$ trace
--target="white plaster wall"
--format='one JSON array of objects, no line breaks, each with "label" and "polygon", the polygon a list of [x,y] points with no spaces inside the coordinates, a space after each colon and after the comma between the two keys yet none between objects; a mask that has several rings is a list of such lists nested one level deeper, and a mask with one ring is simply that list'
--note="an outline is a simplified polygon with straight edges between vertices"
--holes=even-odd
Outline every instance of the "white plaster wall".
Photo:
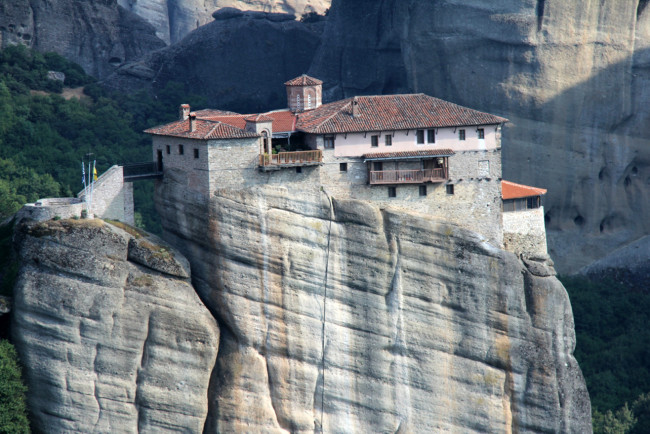
[{"label": "white plaster wall", "polygon": [[[441,149],[451,149],[455,151],[478,150],[492,150],[500,148],[501,126],[490,125],[482,127],[485,135],[483,140],[478,139],[477,127],[464,127],[466,140],[459,140],[458,128],[436,128],[435,143],[427,143],[427,134],[425,129],[425,144],[417,144],[417,137],[416,130],[412,130],[359,133],[337,134],[335,141],[335,156],[339,157],[354,156],[360,156],[368,153],[383,152],[396,152]],[[379,142],[377,147],[371,147],[371,139],[372,135],[379,135]],[[392,135],[392,146],[385,146],[385,135]]]},{"label": "white plaster wall", "polygon": [[547,248],[544,218],[544,210],[541,206],[540,208],[521,211],[503,212],[503,221],[504,245],[507,250],[517,253],[529,253],[547,255]]}]

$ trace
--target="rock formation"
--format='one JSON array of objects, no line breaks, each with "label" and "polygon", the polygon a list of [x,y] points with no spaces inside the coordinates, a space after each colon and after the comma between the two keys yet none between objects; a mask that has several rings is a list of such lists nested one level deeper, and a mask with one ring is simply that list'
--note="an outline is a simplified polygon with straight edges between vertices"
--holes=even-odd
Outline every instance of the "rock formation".
[{"label": "rock formation", "polygon": [[276,186],[218,191],[212,199],[187,191],[187,179],[171,170],[157,186],[157,201],[168,241],[180,248],[191,262],[193,288],[188,284],[189,266],[180,253],[159,240],[125,227],[128,233],[101,221],[67,220],[20,224],[14,237],[22,263],[15,292],[13,338],[25,367],[35,429],[51,432],[165,431],[208,432],[591,432],[590,403],[582,374],[572,354],[575,344],[573,318],[567,294],[555,276],[551,260],[542,257],[520,258],[489,245],[482,236],[446,223],[357,201],[339,200],[319,191],[292,191]]},{"label": "rock formation", "polygon": [[181,250],[191,262],[195,289],[217,318],[221,331],[221,346],[210,389],[210,407],[206,428],[209,432],[341,432],[526,432],[530,431],[591,432],[589,399],[581,372],[572,354],[575,343],[572,312],[567,295],[547,258],[520,259],[488,244],[481,235],[421,216],[380,209],[359,201],[342,201],[318,191],[294,191],[272,186],[242,190],[220,190],[211,199],[187,193],[187,179],[169,170],[155,193],[167,240]]},{"label": "rock formation", "polygon": [[295,20],[293,15],[258,12],[244,12],[230,8],[224,8],[214,13],[214,21],[197,29],[179,43],[150,54],[141,61],[127,65],[119,69],[105,82],[106,86],[124,90],[163,86],[170,80],[185,84],[188,92],[204,96],[211,102],[219,101],[218,106],[245,112],[266,110],[270,107],[286,107],[286,98],[283,83],[287,80],[303,73],[308,69],[319,42],[324,23],[306,24]]},{"label": "rock formation", "polygon": [[175,0],[117,0],[121,6],[139,15],[155,27],[157,36],[169,44],[178,42],[186,35],[200,26],[210,22],[212,13],[216,10],[227,7],[231,7],[243,10],[294,14],[299,16],[311,12],[322,14],[329,8],[330,0],[200,0],[183,1]]},{"label": "rock formation", "polygon": [[22,43],[43,52],[54,51],[81,65],[87,73],[99,78],[103,78],[110,74],[121,63],[136,60],[146,53],[165,46],[164,42],[155,36],[154,28],[138,16],[118,6],[116,0],[89,1],[77,0],[15,0],[10,2],[0,2],[0,46],[4,47],[8,44]]},{"label": "rock formation", "polygon": [[214,319],[199,299],[188,280],[189,264],[180,254],[154,238],[134,232],[130,234],[99,220],[60,220],[20,226],[16,235],[22,265],[14,292],[13,339],[25,368],[26,381],[29,389],[28,401],[34,429],[40,432],[202,432],[208,410],[207,391],[219,344],[219,330]]},{"label": "rock formation", "polygon": [[650,149],[642,138],[649,136],[647,98],[650,79],[650,11],[645,0],[627,0],[616,2],[570,2],[554,0],[523,2],[451,0],[446,2],[346,0],[334,0],[321,46],[309,74],[321,78],[329,88],[326,99],[359,94],[422,92],[511,119],[503,134],[504,178],[549,189],[545,204],[550,252],[562,272],[571,272],[650,232],[650,209]]}]

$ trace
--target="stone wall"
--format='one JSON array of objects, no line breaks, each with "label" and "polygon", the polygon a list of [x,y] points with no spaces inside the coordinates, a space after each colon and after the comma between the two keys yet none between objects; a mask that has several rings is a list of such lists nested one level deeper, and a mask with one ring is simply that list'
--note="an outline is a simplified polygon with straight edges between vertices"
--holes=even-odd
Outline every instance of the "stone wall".
[{"label": "stone wall", "polygon": [[546,235],[544,217],[544,207],[522,211],[503,212],[503,240],[505,249],[518,254],[523,253],[528,253],[546,255],[547,251]]},{"label": "stone wall", "polygon": [[[92,195],[92,202],[90,212],[96,216],[102,218],[122,221],[134,225],[133,192],[132,183],[124,183],[123,176],[123,167],[114,165],[101,175],[95,183]],[[81,191],[78,195],[79,200],[86,200],[86,191]]]},{"label": "stone wall", "polygon": [[16,221],[27,219],[37,221],[44,221],[56,218],[67,219],[69,218],[80,217],[84,204],[78,198],[52,198],[48,199],[41,199],[35,203],[31,203],[25,204],[17,214]]},{"label": "stone wall", "polygon": [[[190,139],[186,139],[175,137],[168,137],[154,136],[153,143],[153,161],[157,161],[157,155],[160,150],[163,156],[163,171],[170,169],[178,169],[184,172],[187,177],[186,181],[189,189],[208,195],[209,176],[208,171],[208,156],[207,141],[203,140]],[[198,158],[195,157],[195,150],[198,150]],[[180,148],[182,146],[182,155]]]}]

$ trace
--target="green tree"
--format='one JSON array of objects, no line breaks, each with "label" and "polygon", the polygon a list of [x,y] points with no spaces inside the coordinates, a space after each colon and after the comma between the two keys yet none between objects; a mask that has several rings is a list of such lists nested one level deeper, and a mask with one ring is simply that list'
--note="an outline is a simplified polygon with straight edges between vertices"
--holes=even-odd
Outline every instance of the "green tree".
[{"label": "green tree", "polygon": [[0,432],[5,433],[28,433],[30,432],[25,399],[26,387],[22,381],[20,367],[17,354],[13,346],[7,340],[0,340]]},{"label": "green tree", "polygon": [[630,433],[636,422],[633,412],[631,411],[626,402],[626,404],[615,412],[609,410],[604,414],[597,411],[594,412],[592,420],[594,434],[626,434]]}]

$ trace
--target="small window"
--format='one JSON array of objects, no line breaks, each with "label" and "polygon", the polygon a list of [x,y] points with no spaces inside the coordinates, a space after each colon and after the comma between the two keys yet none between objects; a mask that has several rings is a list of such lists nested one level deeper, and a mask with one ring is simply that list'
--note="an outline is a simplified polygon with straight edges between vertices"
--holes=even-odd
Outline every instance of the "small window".
[{"label": "small window", "polygon": [[385,137],[385,146],[392,146],[392,135],[388,134],[387,134],[383,137]]},{"label": "small window", "polygon": [[396,196],[396,187],[388,187],[388,197],[391,198],[395,198]]},{"label": "small window", "polygon": [[372,135],[371,138],[371,146],[374,147],[378,147],[379,137],[379,135]]},{"label": "small window", "polygon": [[184,146],[179,144],[178,147],[178,151],[179,155],[183,155],[184,153]]},{"label": "small window", "polygon": [[450,195],[453,195],[454,193],[454,185],[452,184],[447,184],[446,187],[446,193]]},{"label": "small window", "polygon": [[459,139],[460,141],[464,141],[465,139],[465,129],[460,129],[459,132]]},{"label": "small window", "polygon": [[417,130],[416,133],[417,140],[417,144],[424,144],[424,130]]},{"label": "small window", "polygon": [[373,162],[373,171],[382,171],[383,169],[383,163],[381,162]]},{"label": "small window", "polygon": [[166,145],[166,154],[170,154],[170,145]]},{"label": "small window", "polygon": [[427,196],[427,186],[425,185],[420,185],[419,188],[419,195],[422,196]]},{"label": "small window", "polygon": [[307,108],[311,108],[312,103],[311,98],[311,94],[308,94],[307,97]]},{"label": "small window", "polygon": [[431,129],[429,130],[427,130],[427,143],[435,143],[435,130]]},{"label": "small window", "polygon": [[478,134],[478,139],[484,139],[484,129],[482,128],[480,128],[477,130]]},{"label": "small window", "polygon": [[347,163],[340,163],[340,172],[347,172]]},{"label": "small window", "polygon": [[334,149],[335,145],[335,137],[333,136],[325,136],[324,139],[324,148],[327,149]]},{"label": "small window", "polygon": [[194,158],[197,159],[199,158],[199,150],[198,148],[194,148]]},{"label": "small window", "polygon": [[527,208],[530,209],[535,209],[540,207],[540,197],[538,196],[534,196],[536,197],[528,197],[527,200]]},{"label": "small window", "polygon": [[302,167],[296,167],[296,173],[302,173]]}]

